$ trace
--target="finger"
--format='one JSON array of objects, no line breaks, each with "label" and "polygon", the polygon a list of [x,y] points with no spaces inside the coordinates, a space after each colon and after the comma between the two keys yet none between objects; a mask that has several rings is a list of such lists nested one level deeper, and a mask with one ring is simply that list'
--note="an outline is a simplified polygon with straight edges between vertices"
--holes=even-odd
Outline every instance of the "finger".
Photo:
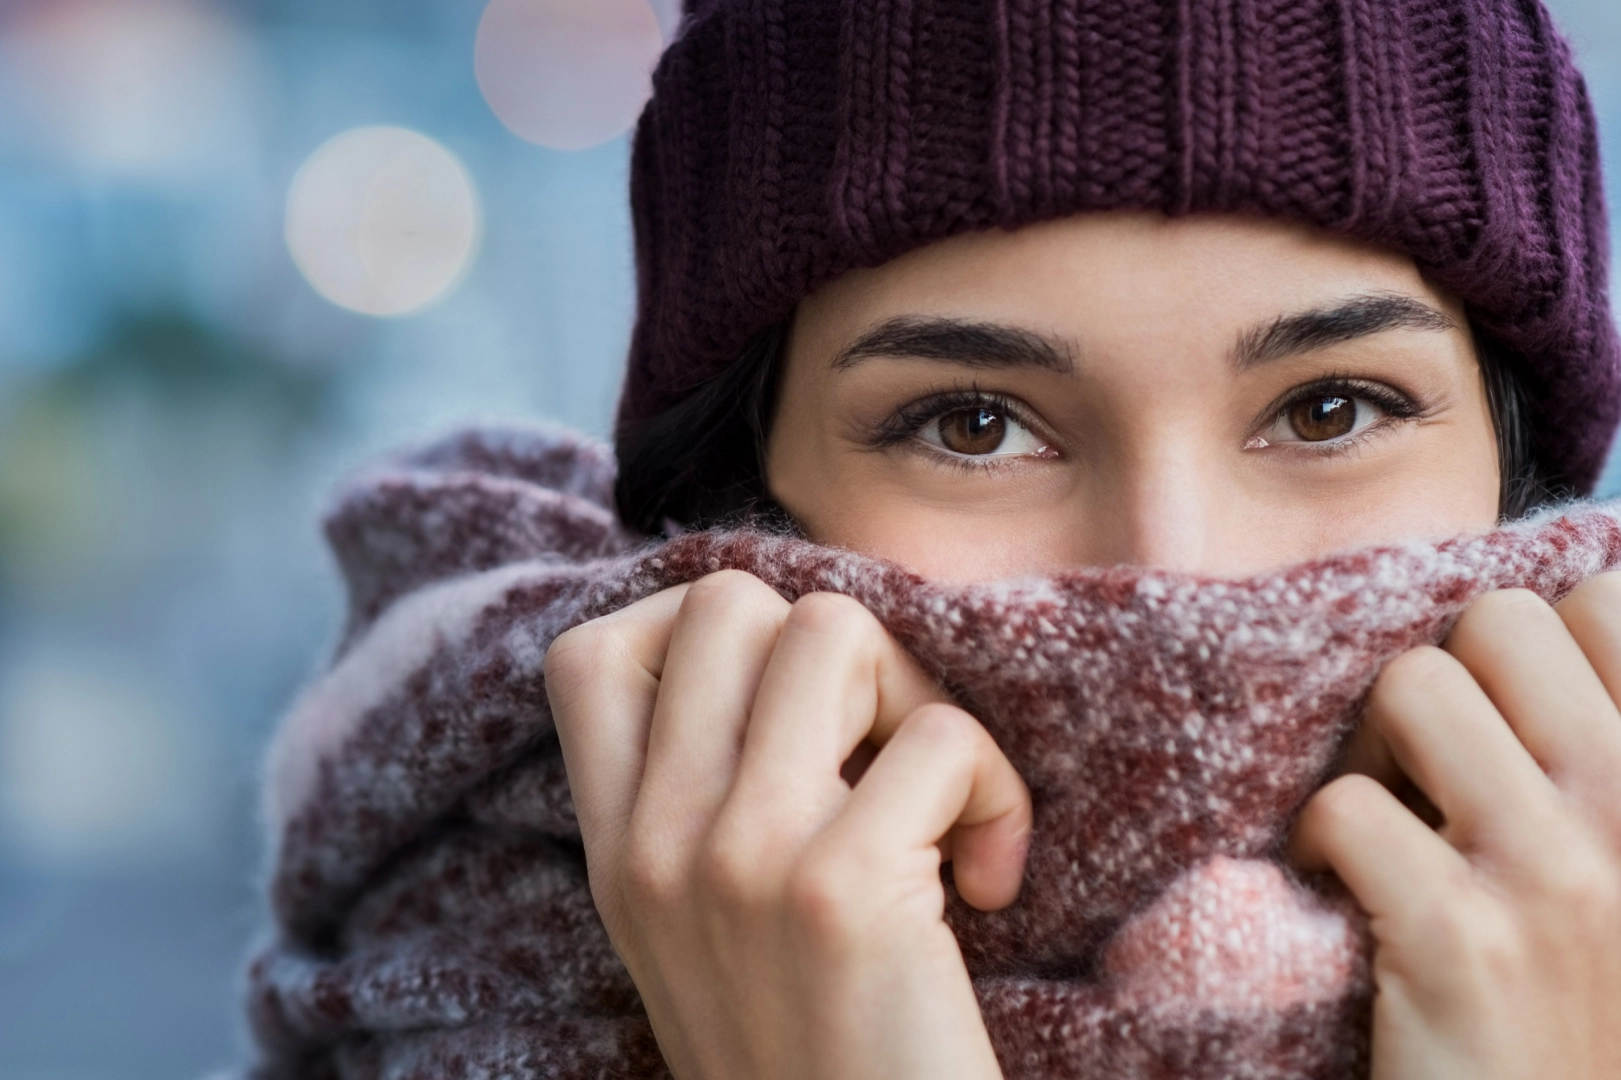
[{"label": "finger", "polygon": [[1605,791],[1614,791],[1614,777],[1621,774],[1621,573],[1610,573],[1590,579],[1567,597],[1556,609],[1609,698],[1610,708],[1603,711],[1608,721],[1599,723],[1589,735],[1592,771],[1607,778]]},{"label": "finger", "polygon": [[969,904],[988,911],[1005,907],[1016,898],[1021,885],[1031,826],[1031,800],[1024,782],[979,722],[955,705],[929,704],[914,711],[901,723],[854,790],[842,812],[817,839],[876,872],[889,872],[906,854],[928,852],[950,831],[955,883],[960,894]]},{"label": "finger", "polygon": [[641,600],[618,611],[569,630],[554,641],[545,660],[545,687],[557,730],[576,813],[589,855],[603,854],[611,862],[632,811],[642,775],[648,730],[674,622],[687,587],[680,586]]},{"label": "finger", "polygon": [[722,571],[699,580],[686,591],[671,635],[648,738],[647,760],[636,809],[637,820],[654,823],[671,848],[677,848],[707,827],[732,784],[752,701],[791,605],[756,577],[739,571]]},{"label": "finger", "polygon": [[1507,845],[1535,843],[1535,830],[1546,822],[1557,797],[1553,785],[1465,667],[1450,654],[1432,647],[1422,647],[1401,655],[1385,666],[1369,697],[1365,721],[1386,744],[1403,774],[1411,779],[1445,816],[1447,839],[1466,847],[1485,842]]},{"label": "finger", "polygon": [[1429,827],[1439,830],[1444,824],[1443,815],[1412,779],[1403,772],[1386,738],[1370,723],[1363,723],[1358,728],[1349,743],[1335,775],[1358,774],[1372,778],[1394,794],[1401,803]]},{"label": "finger", "polygon": [[[1474,603],[1462,617],[1444,646],[1471,674],[1531,754],[1561,787],[1607,787],[1613,783],[1619,754],[1606,753],[1621,743],[1621,718],[1599,674],[1560,614],[1536,595],[1523,589],[1490,593]],[[1569,610],[1579,619],[1584,613],[1580,602]]]},{"label": "finger", "polygon": [[804,597],[791,608],[760,682],[745,739],[736,782],[729,800],[738,803],[738,817],[771,835],[806,838],[826,823],[849,796],[849,788],[839,776],[840,769],[863,738],[882,745],[908,714],[925,703],[946,700],[941,689],[906,655],[865,607],[849,597],[823,593]]},{"label": "finger", "polygon": [[1289,855],[1299,868],[1312,872],[1332,869],[1373,919],[1412,923],[1412,916],[1446,902],[1473,873],[1465,857],[1400,804],[1392,793],[1371,777],[1355,774],[1341,777],[1320,790],[1303,809],[1290,842]]},{"label": "finger", "polygon": [[1612,572],[1594,577],[1577,588],[1558,605],[1556,610],[1573,636],[1577,640],[1614,703],[1621,705],[1621,573]]}]

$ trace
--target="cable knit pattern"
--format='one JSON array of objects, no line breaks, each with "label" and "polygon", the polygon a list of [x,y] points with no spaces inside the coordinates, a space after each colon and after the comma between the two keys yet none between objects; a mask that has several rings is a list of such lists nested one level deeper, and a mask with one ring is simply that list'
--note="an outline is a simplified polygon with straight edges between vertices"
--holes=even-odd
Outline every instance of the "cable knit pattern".
[{"label": "cable knit pattern", "polygon": [[564,628],[726,566],[751,571],[790,598],[825,589],[855,596],[986,725],[1032,789],[1036,822],[1024,891],[1011,909],[990,915],[947,905],[1009,1080],[1176,1078],[1180,1080],[1348,1080],[1367,1072],[1367,934],[1347,899],[1324,881],[1300,881],[1275,858],[1293,815],[1329,772],[1379,666],[1411,646],[1441,640],[1465,605],[1486,590],[1519,585],[1556,600],[1590,575],[1621,565],[1621,521],[1612,507],[1585,507],[1477,537],[1354,552],[1236,582],[1119,567],[980,586],[943,586],[856,554],[753,532],[692,533],[654,546],[623,533],[604,509],[612,466],[601,448],[551,432],[471,432],[396,459],[354,480],[339,496],[327,529],[350,586],[351,623],[333,665],[292,708],[272,751],[267,788],[274,929],[250,970],[250,1008],[265,1080],[667,1076],[636,996],[596,917],[541,674],[546,647]]},{"label": "cable knit pattern", "polygon": [[640,285],[639,312],[619,419],[630,424],[666,409],[736,356],[753,335],[787,317],[806,294],[847,269],[878,264],[946,235],[1094,210],[1255,213],[1301,221],[1405,253],[1464,301],[1478,320],[1523,358],[1535,452],[1555,482],[1590,491],[1621,413],[1621,357],[1607,299],[1608,244],[1595,128],[1584,85],[1547,13],[1536,0],[708,0],[693,7],[655,76],[655,94],[637,131],[632,181]]}]

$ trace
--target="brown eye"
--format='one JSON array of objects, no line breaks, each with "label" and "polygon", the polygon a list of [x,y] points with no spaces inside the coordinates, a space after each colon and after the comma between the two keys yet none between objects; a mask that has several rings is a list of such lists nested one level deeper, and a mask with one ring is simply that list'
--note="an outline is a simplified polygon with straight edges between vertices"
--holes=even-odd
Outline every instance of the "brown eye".
[{"label": "brown eye", "polygon": [[1305,442],[1322,442],[1348,435],[1355,429],[1357,418],[1357,405],[1354,399],[1333,395],[1324,395],[1303,400],[1291,406],[1288,412],[1288,420],[1295,435]]},{"label": "brown eye", "polygon": [[1007,433],[1007,423],[1002,414],[992,408],[972,407],[947,413],[937,421],[941,445],[954,453],[970,456],[980,456],[994,453],[1001,448]]}]

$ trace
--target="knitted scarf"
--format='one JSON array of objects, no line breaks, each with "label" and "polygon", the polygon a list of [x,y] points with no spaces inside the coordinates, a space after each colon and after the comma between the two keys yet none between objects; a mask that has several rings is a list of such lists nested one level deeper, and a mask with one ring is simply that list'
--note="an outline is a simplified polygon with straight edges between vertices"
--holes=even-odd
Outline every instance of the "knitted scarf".
[{"label": "knitted scarf", "polygon": [[270,1078],[667,1077],[636,992],[597,919],[541,674],[547,645],[566,628],[723,567],[751,571],[790,599],[822,589],[853,595],[986,726],[1031,788],[1035,826],[1023,892],[1008,910],[981,914],[949,894],[948,910],[1007,1078],[1243,1080],[1360,1077],[1368,1069],[1369,941],[1354,905],[1327,880],[1301,880],[1277,859],[1293,815],[1328,776],[1380,665],[1406,649],[1443,639],[1459,612],[1484,591],[1518,585],[1555,601],[1590,575],[1621,565],[1621,511],[1588,506],[1472,538],[1362,550],[1235,582],[1123,567],[978,586],[940,586],[887,563],[785,537],[746,531],[690,533],[656,544],[625,533],[609,509],[614,464],[605,449],[554,432],[472,431],[384,463],[342,491],[326,527],[349,588],[350,618],[333,663],[292,708],[273,748],[267,784],[274,928],[249,968],[249,1010],[260,1053],[256,1076]]}]

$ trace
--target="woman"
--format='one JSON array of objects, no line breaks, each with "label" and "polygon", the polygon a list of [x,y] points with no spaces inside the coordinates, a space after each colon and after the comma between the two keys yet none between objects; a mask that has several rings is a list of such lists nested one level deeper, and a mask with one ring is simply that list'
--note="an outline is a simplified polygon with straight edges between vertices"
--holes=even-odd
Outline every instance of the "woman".
[{"label": "woman", "polygon": [[[1614,348],[1603,310],[1603,238],[1581,89],[1543,12],[1505,3],[1237,6],[1204,16],[1191,7],[1162,53],[1161,5],[1058,3],[878,6],[815,29],[810,14],[741,3],[702,5],[664,69],[638,144],[644,304],[621,430],[621,513],[642,526],[699,525],[777,506],[808,539],[887,558],[937,580],[987,580],[1120,562],[1236,577],[1348,547],[1485,529],[1562,489],[1585,489],[1615,413]],[[571,631],[551,649],[547,682],[581,819],[596,902],[677,1076],[999,1076],[956,944],[941,919],[940,851],[969,903],[999,908],[1018,893],[1030,805],[1020,779],[972,717],[948,704],[858,604],[817,594],[791,605],[748,576],[723,572]],[[1497,593],[1475,603],[1446,644],[1392,662],[1375,685],[1356,769],[1315,796],[1294,835],[1302,865],[1333,868],[1372,916],[1378,943],[1374,1073],[1381,1077],[1607,1077],[1621,1067],[1621,788],[1621,579],[1597,578],[1555,610],[1525,593]],[[941,181],[917,161],[974,122],[931,115],[952,61],[1000,39],[993,109],[971,112],[993,149],[991,175]],[[852,130],[826,164],[801,145],[819,101],[746,104],[744,79],[792,96],[839,49],[853,84],[836,88]],[[724,317],[734,339],[806,282],[822,282],[706,387],[676,390],[656,361],[709,348]],[[724,166],[761,185],[776,169],[832,190],[833,221],[807,226],[761,195],[718,213],[739,188]],[[680,131],[702,114],[699,80],[721,74],[733,93],[732,155]],[[1555,207],[1540,225],[1490,191],[1517,166],[1537,172]],[[1543,305],[1568,325],[1519,355],[1493,338]],[[1154,77],[1186,54],[1182,132],[1145,130],[1174,91]],[[1446,816],[1437,834],[1380,785],[1409,776]],[[838,776],[845,754],[867,739],[883,747],[853,791]],[[1221,217],[1072,212],[1111,208],[1241,211]],[[1480,170],[1480,202],[1437,208],[1471,186],[1451,170]],[[1597,396],[1551,404],[1576,368]],[[1448,147],[1471,122],[1509,138]],[[1511,140],[1544,122],[1565,131],[1530,147]],[[743,231],[777,239],[771,250],[726,247]],[[1085,35],[1142,49],[1126,63]],[[1519,65],[1489,70],[1484,58],[1500,47]],[[676,235],[686,213],[714,233]],[[716,159],[673,165],[677,148]],[[1148,167],[1104,170],[1134,152]],[[833,715],[838,737],[807,735]]]},{"label": "woman", "polygon": [[[699,0],[657,73],[634,164],[641,303],[617,437],[619,519],[644,535],[748,524],[898,564],[932,583],[1029,579],[1121,564],[1231,580],[1351,548],[1474,533],[1595,484],[1621,405],[1593,127],[1580,80],[1541,6],[1518,0],[863,0]],[[1034,812],[1025,781],[998,744],[856,600],[820,591],[795,600],[733,568],[645,597],[561,635],[545,656],[545,683],[573,804],[550,773],[531,666],[552,607],[636,592],[555,569],[580,551],[620,555],[613,523],[589,506],[558,518],[512,513],[525,499],[552,514],[604,473],[476,440],[423,453],[344,504],[330,526],[354,590],[355,620],[341,660],[289,718],[274,775],[279,943],[255,963],[255,1021],[279,1075],[629,1074],[642,1015],[590,944],[601,930],[567,898],[576,817],[595,906],[675,1077],[1043,1076],[1041,1064],[996,1053],[948,913],[950,894],[989,912],[1044,884],[1024,875]],[[1299,869],[1333,871],[1372,919],[1373,1071],[1378,1078],[1610,1078],[1621,1065],[1621,577],[1595,576],[1553,608],[1528,591],[1492,592],[1468,607],[1443,645],[1401,653],[1378,674],[1342,774],[1304,803],[1289,848]],[[1266,1065],[1176,1048],[1128,1075],[1288,1076],[1288,1037]],[[986,666],[1029,655],[1003,641],[983,626]],[[628,575],[642,583],[668,571],[656,548]],[[1343,1075],[1356,1049],[1317,1058],[1317,1075]],[[1108,1039],[1148,1013],[1102,1011]],[[1096,984],[1098,969],[1013,972]],[[522,876],[543,856],[568,864],[553,877]],[[402,541],[392,529],[407,513],[427,522]]]},{"label": "woman", "polygon": [[[1461,305],[1420,276],[1412,260],[1305,228],[1251,220],[1102,214],[941,241],[871,270],[852,270],[805,300],[794,319],[763,459],[766,488],[811,539],[894,560],[932,579],[982,580],[1122,562],[1234,577],[1352,546],[1489,529],[1504,496],[1497,410]],[[1031,805],[1019,777],[972,717],[950,705],[858,603],[822,593],[789,603],[754,579],[730,570],[649,599],[563,635],[549,655],[546,679],[582,824],[596,901],[677,1076],[999,1076],[943,906],[936,845],[952,859],[958,891],[982,909],[1007,905],[1018,892]],[[1621,1064],[1620,799],[1621,576],[1594,578],[1555,611],[1529,593],[1494,593],[1473,605],[1442,650],[1417,649],[1386,667],[1370,700],[1359,772],[1328,785],[1307,807],[1294,840],[1302,865],[1336,870],[1376,921],[1380,993],[1374,1041],[1377,1077],[1603,1076]],[[1439,836],[1384,788],[1405,773],[1443,810],[1449,825]],[[852,792],[839,778],[844,757],[868,738],[884,747]]]}]

